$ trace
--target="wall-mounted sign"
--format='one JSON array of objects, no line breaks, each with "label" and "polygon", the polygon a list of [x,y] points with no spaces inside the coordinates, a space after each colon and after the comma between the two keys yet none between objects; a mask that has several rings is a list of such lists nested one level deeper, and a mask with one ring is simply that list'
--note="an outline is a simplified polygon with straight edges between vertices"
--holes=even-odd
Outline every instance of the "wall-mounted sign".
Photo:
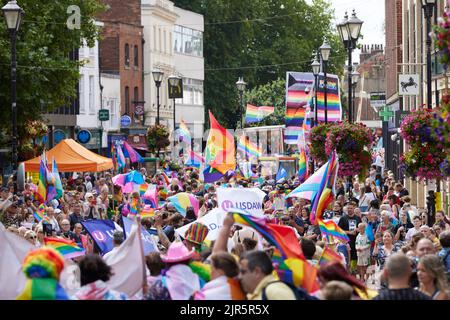
[{"label": "wall-mounted sign", "polygon": [[182,99],[183,97],[183,83],[181,78],[173,79],[176,81],[176,85],[171,85],[169,80],[168,86],[169,98],[170,99]]},{"label": "wall-mounted sign", "polygon": [[66,133],[62,130],[58,129],[53,132],[54,143],[55,145],[62,141],[62,140],[66,139]]},{"label": "wall-mounted sign", "polygon": [[130,126],[132,121],[131,117],[127,115],[123,115],[121,118],[121,127],[128,127]]},{"label": "wall-mounted sign", "polygon": [[99,112],[99,120],[102,121],[109,121],[109,110],[107,109],[100,109]]},{"label": "wall-mounted sign", "polygon": [[419,75],[417,74],[400,74],[399,77],[399,95],[419,95],[420,86],[419,83]]},{"label": "wall-mounted sign", "polygon": [[90,141],[92,136],[90,131],[88,130],[80,130],[77,135],[77,140],[82,144],[86,144]]},{"label": "wall-mounted sign", "polygon": [[144,113],[144,105],[142,104],[137,104],[135,107],[135,115],[138,116],[142,116]]},{"label": "wall-mounted sign", "polygon": [[373,92],[371,93],[370,94],[370,103],[371,107],[375,109],[377,113],[385,104],[386,106],[386,96],[384,92]]}]

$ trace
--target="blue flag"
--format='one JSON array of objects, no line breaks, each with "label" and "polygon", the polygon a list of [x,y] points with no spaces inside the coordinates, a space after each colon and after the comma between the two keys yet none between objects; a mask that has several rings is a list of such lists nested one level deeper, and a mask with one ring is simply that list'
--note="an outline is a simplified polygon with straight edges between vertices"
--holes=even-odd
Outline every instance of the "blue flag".
[{"label": "blue flag", "polygon": [[[143,245],[144,253],[144,255],[147,255],[152,252],[159,252],[157,245],[150,234],[149,234],[147,230],[141,228],[141,237]],[[133,221],[123,216],[122,217],[125,234],[125,237],[129,236],[133,222]]]},{"label": "blue flag", "polygon": [[113,248],[113,234],[116,229],[114,222],[110,220],[88,220],[80,222],[94,241],[97,247],[101,253],[103,255],[112,250]]},{"label": "blue flag", "polygon": [[369,222],[366,227],[366,228],[365,232],[367,236],[370,241],[374,241],[375,239],[372,225]]},{"label": "blue flag", "polygon": [[287,173],[285,169],[281,166],[280,167],[280,168],[276,176],[276,181],[278,181],[282,179],[287,177]]}]

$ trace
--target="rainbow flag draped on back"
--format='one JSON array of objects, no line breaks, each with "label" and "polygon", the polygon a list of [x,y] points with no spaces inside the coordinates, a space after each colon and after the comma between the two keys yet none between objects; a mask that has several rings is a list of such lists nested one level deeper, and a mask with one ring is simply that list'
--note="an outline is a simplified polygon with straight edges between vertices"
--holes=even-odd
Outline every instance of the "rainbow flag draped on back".
[{"label": "rainbow flag draped on back", "polygon": [[236,166],[235,151],[235,144],[233,135],[219,124],[211,112],[209,112],[210,122],[211,126],[205,150],[205,158],[207,166],[214,168],[220,173],[225,174],[227,171],[234,170]]},{"label": "rainbow flag draped on back", "polygon": [[274,260],[280,264],[277,271],[281,280],[287,282],[291,283],[298,287],[302,287],[309,292],[315,291],[320,288],[317,279],[317,269],[308,262],[305,259],[298,241],[292,228],[282,225],[267,223],[264,218],[259,218],[252,216],[243,210],[233,209],[233,216],[236,223],[253,228],[257,231],[272,245],[277,249],[274,256]]},{"label": "rainbow flag draped on back", "polygon": [[243,152],[246,158],[256,157],[257,158],[261,156],[262,155],[262,151],[260,147],[250,141],[250,139],[243,134],[240,138],[238,142],[237,150]]},{"label": "rainbow flag draped on back", "polygon": [[76,244],[74,240],[69,240],[60,238],[52,237],[45,237],[44,240],[45,245],[49,246],[53,248],[57,251],[64,256],[65,259],[69,259],[85,255],[85,250],[81,248]]},{"label": "rainbow flag draped on back", "polygon": [[190,145],[189,146],[189,147],[191,146],[192,138],[191,134],[187,126],[183,120],[184,119],[181,119],[178,131],[179,137],[184,142]]},{"label": "rainbow flag draped on back", "polygon": [[185,163],[186,166],[191,166],[193,167],[200,168],[202,163],[205,163],[205,158],[202,156],[196,153],[192,150],[191,151],[190,149],[189,154],[187,161]]},{"label": "rainbow flag draped on back", "polygon": [[274,112],[274,107],[268,106],[262,106],[258,107],[250,104],[247,104],[245,120],[246,124],[250,123],[259,122],[261,121],[266,117],[270,115]]},{"label": "rainbow flag draped on back", "polygon": [[299,164],[299,169],[298,173],[300,181],[304,181],[307,179],[308,175],[308,163],[305,150],[306,149],[302,148],[300,149]]}]

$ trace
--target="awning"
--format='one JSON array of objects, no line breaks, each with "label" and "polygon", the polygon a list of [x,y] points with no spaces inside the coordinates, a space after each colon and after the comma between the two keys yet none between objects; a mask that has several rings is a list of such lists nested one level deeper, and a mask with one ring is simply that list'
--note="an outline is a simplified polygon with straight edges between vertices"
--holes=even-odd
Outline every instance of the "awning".
[{"label": "awning", "polygon": [[[72,138],[63,140],[53,148],[45,153],[47,158],[49,169],[51,169],[53,158],[55,159],[59,172],[98,172],[108,170],[113,168],[112,159],[101,156],[87,149],[73,140]],[[24,162],[25,170],[27,172],[38,172],[40,164],[40,157],[37,157]]]}]

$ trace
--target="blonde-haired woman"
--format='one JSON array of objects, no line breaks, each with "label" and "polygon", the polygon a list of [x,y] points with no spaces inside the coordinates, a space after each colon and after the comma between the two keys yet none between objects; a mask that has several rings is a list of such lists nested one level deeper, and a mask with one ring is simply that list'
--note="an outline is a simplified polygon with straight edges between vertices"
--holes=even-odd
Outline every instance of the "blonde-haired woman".
[{"label": "blonde-haired woman", "polygon": [[418,290],[430,296],[434,300],[448,300],[449,297],[447,293],[447,282],[446,271],[444,266],[440,258],[437,255],[429,254],[423,256],[420,260],[417,269],[417,273],[419,284]]}]

